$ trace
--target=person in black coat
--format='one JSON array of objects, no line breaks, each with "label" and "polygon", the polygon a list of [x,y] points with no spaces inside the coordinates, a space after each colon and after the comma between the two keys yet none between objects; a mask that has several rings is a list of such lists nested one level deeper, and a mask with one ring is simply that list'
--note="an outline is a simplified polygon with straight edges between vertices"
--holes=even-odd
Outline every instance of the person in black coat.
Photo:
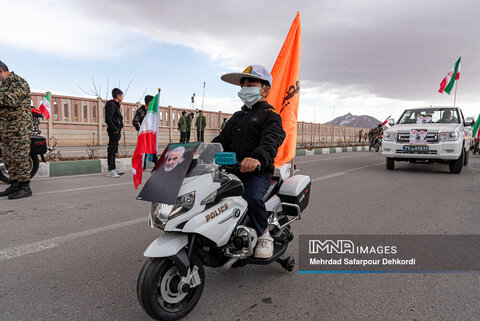
[{"label": "person in black coat", "polygon": [[120,110],[120,104],[123,100],[123,92],[117,88],[112,89],[112,95],[113,99],[108,101],[105,106],[105,121],[107,125],[107,131],[109,138],[108,146],[107,150],[107,154],[108,172],[107,177],[117,178],[125,172],[116,170],[115,159],[116,154],[118,151],[118,144],[121,137],[121,130],[123,127],[123,117]]},{"label": "person in black coat", "polygon": [[270,185],[270,180],[274,171],[274,161],[278,148],[282,143],[286,136],[285,132],[282,127],[282,119],[271,105],[266,101],[272,82],[272,77],[270,73],[265,67],[258,65],[249,66],[243,73],[231,73],[223,75],[221,79],[227,82],[241,86],[239,96],[244,103],[243,107],[230,118],[221,132],[212,142],[221,143],[225,151],[235,152],[240,163],[240,172],[236,173],[243,183],[245,191],[243,197],[248,202],[248,213],[259,237],[254,255],[258,258],[270,258],[273,254],[273,239],[268,232],[267,213],[263,199]]}]

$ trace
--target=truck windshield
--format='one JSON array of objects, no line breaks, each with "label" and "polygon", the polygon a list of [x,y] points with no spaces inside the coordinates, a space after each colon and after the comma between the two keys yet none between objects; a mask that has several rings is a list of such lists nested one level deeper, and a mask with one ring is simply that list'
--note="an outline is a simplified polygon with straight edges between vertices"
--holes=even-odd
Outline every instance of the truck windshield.
[{"label": "truck windshield", "polygon": [[411,124],[440,123],[460,123],[458,112],[456,108],[427,108],[421,109],[409,109],[405,110],[400,119],[398,124]]}]

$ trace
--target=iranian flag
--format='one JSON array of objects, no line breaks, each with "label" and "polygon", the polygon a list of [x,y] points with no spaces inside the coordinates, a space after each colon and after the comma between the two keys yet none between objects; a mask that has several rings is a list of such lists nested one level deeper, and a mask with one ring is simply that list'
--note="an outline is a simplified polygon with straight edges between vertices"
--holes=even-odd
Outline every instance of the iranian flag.
[{"label": "iranian flag", "polygon": [[159,94],[157,94],[150,103],[146,115],[142,121],[137,140],[137,144],[132,159],[132,169],[134,185],[136,190],[142,181],[143,167],[143,160],[144,154],[157,154],[158,138],[158,132],[159,124],[158,120],[159,98]]},{"label": "iranian flag", "polygon": [[441,93],[445,92],[450,95],[450,93],[454,85],[455,81],[459,79],[460,75],[461,67],[460,68],[461,61],[461,57],[458,58],[458,59],[446,76],[441,82],[439,92]]},{"label": "iranian flag", "polygon": [[382,127],[386,125],[388,121],[391,117],[391,116],[392,115],[388,116],[382,124]]},{"label": "iranian flag", "polygon": [[49,119],[50,118],[51,110],[51,94],[52,93],[48,92],[47,93],[38,109],[39,109],[41,113],[45,116],[45,119]]},{"label": "iranian flag", "polygon": [[472,137],[477,138],[477,140],[480,136],[480,129],[479,131],[480,123],[480,115],[479,115],[476,121],[476,122],[473,127],[472,133]]}]

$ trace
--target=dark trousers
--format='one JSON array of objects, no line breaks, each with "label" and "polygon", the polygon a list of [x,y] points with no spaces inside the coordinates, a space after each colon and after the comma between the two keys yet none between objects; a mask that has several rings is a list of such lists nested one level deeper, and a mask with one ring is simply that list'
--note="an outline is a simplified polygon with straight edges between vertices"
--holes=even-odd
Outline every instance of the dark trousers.
[{"label": "dark trousers", "polygon": [[107,131],[109,138],[108,146],[107,151],[107,155],[108,171],[116,169],[115,160],[116,153],[118,152],[118,144],[121,137],[121,133],[119,130],[115,135],[113,130],[109,129],[107,129]]},{"label": "dark trousers", "polygon": [[197,131],[197,141],[200,142],[204,142],[204,132],[203,130],[201,131]]},{"label": "dark trousers", "polygon": [[186,143],[187,141],[187,132],[180,132],[180,143]]},{"label": "dark trousers", "polygon": [[260,174],[251,176],[241,177],[241,179],[244,185],[244,191],[243,198],[247,201],[248,205],[248,214],[259,237],[263,234],[268,225],[267,220],[268,219],[265,204],[263,201],[263,197],[264,197],[270,185],[270,181],[264,176]]}]

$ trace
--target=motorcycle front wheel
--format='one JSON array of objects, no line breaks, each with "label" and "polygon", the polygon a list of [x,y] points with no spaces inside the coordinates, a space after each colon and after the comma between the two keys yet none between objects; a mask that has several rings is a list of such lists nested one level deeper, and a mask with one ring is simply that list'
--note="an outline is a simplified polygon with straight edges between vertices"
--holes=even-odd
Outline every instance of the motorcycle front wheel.
[{"label": "motorcycle front wheel", "polygon": [[201,282],[198,286],[191,288],[185,293],[178,291],[178,286],[181,277],[175,264],[170,258],[149,258],[143,266],[137,281],[137,296],[140,304],[146,313],[155,320],[178,320],[188,314],[197,304],[202,294],[205,280],[205,276],[203,264],[198,257],[192,255],[190,268],[197,266]]},{"label": "motorcycle front wheel", "polygon": [[[29,168],[30,176],[32,179],[37,172],[39,168],[39,160],[37,155],[31,153],[28,158],[29,162]],[[8,184],[10,183],[10,177],[4,163],[3,162],[1,156],[0,158],[0,180]]]}]

